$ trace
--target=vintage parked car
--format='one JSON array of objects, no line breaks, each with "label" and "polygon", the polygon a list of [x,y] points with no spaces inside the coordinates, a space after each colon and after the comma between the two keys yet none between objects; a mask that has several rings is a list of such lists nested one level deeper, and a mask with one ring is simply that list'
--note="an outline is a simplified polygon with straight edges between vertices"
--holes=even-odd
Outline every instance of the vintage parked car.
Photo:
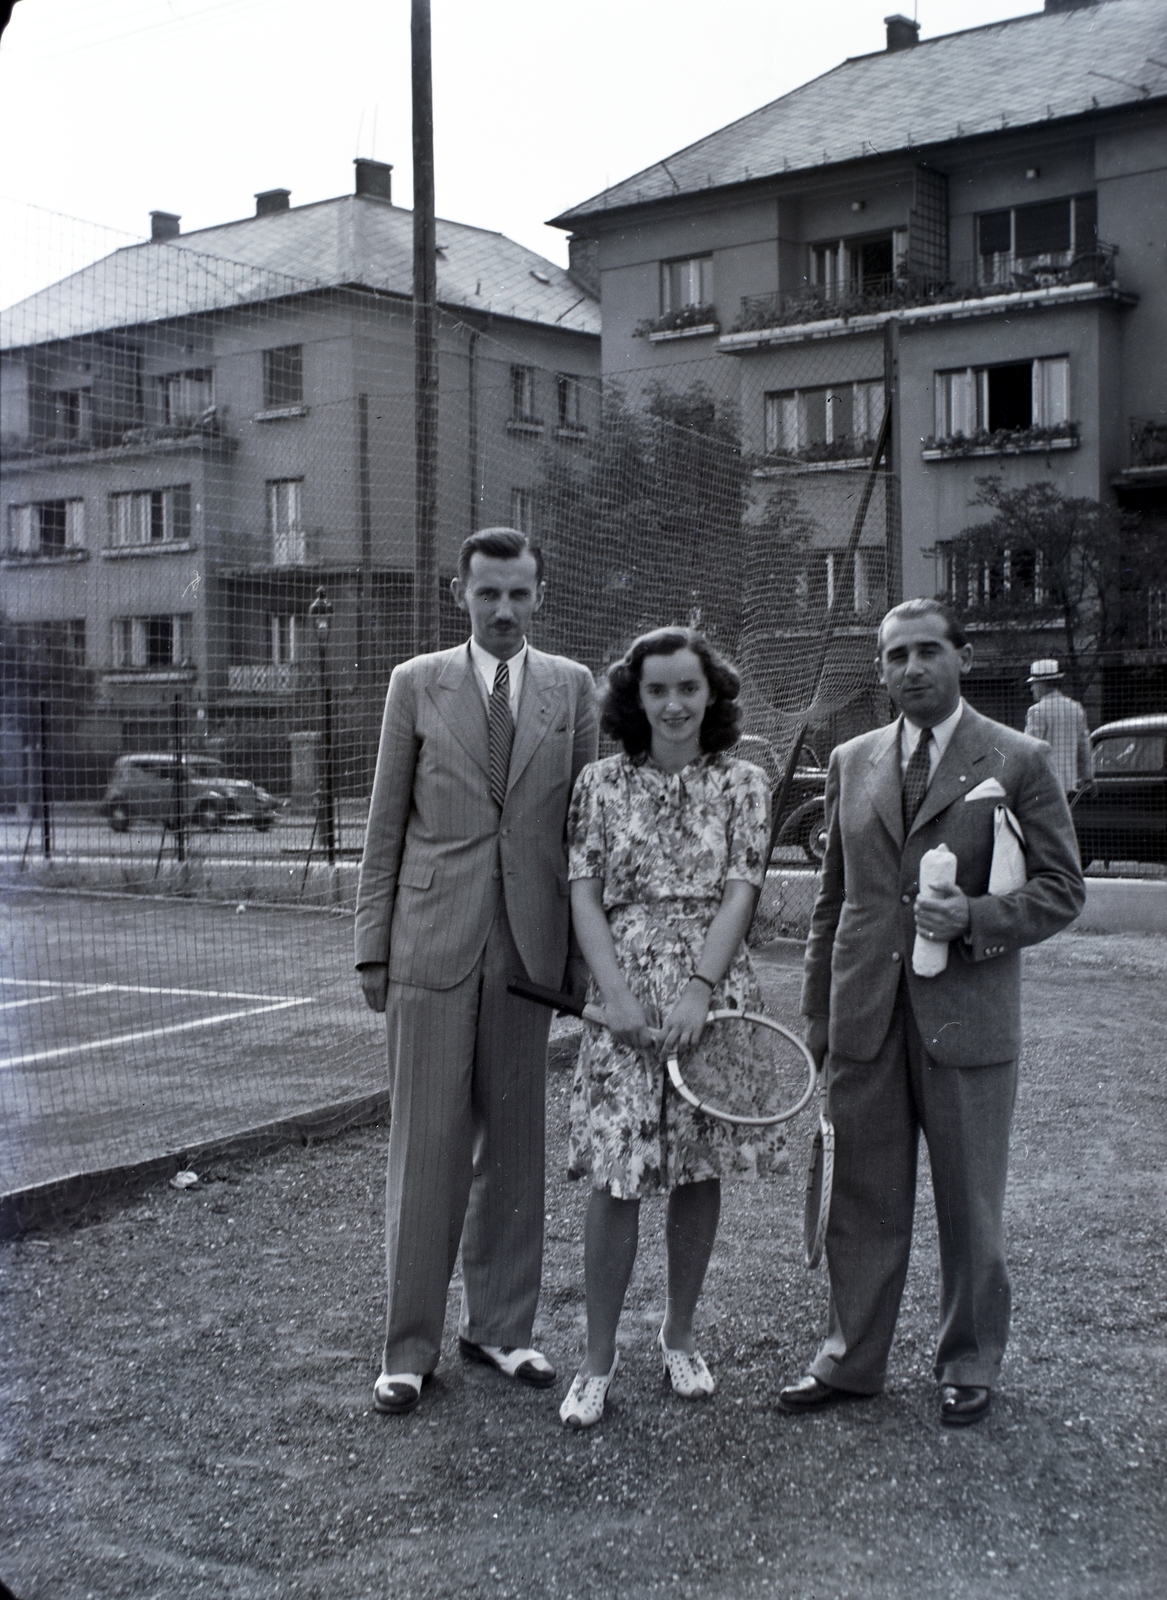
[{"label": "vintage parked car", "polygon": [[1072,803],[1072,814],[1084,865],[1093,860],[1167,862],[1167,712],[1124,719],[1101,726],[1092,733],[1094,783],[1078,791]]},{"label": "vintage parked car", "polygon": [[125,832],[135,820],[173,825],[180,793],[185,823],[213,831],[229,823],[248,823],[261,832],[271,828],[280,802],[249,780],[231,778],[223,762],[209,756],[184,756],[181,776],[174,754],[124,754],[116,760],[100,807],[115,832]]},{"label": "vintage parked car", "polygon": [[[813,749],[804,742],[783,812],[776,841],[776,848],[800,846],[808,859],[817,866],[821,864],[825,850],[825,799],[826,770]],[[785,767],[769,740],[757,735],[744,735],[735,747],[733,753],[763,769],[769,779],[772,797],[777,794]]]}]

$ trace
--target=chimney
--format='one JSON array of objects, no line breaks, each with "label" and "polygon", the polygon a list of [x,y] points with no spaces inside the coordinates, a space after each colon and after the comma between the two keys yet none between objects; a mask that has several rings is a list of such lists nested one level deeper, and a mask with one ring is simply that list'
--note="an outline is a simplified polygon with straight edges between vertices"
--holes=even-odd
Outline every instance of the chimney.
[{"label": "chimney", "polygon": [[157,210],[150,212],[151,224],[151,239],[155,241],[164,240],[178,237],[180,233],[180,215]]},{"label": "chimney", "polygon": [[255,193],[256,208],[255,217],[271,215],[288,211],[290,199],[290,190],[281,188]]},{"label": "chimney", "polygon": [[568,272],[573,281],[594,298],[600,299],[599,249],[597,240],[571,234],[568,239],[569,266]]},{"label": "chimney", "polygon": [[887,51],[891,53],[911,48],[919,43],[919,23],[901,14],[895,14],[884,18],[887,32]]},{"label": "chimney", "polygon": [[355,173],[355,186],[354,193],[359,196],[375,197],[391,203],[391,181],[392,165],[367,158],[359,158],[354,159]]}]

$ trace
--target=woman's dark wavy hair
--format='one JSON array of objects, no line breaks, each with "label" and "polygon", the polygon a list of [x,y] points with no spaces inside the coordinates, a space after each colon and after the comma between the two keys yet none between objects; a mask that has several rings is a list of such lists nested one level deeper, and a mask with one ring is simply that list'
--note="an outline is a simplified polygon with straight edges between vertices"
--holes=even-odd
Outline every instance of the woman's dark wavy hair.
[{"label": "woman's dark wavy hair", "polygon": [[621,659],[609,667],[601,704],[600,728],[606,734],[621,743],[631,760],[640,765],[647,757],[651,744],[651,728],[639,701],[638,693],[644,659],[652,655],[672,655],[683,649],[691,650],[700,660],[714,698],[705,713],[700,730],[700,746],[705,753],[715,753],[729,748],[738,741],[743,711],[738,703],[742,680],[736,668],[714,648],[703,634],[688,628],[667,626],[637,637]]}]

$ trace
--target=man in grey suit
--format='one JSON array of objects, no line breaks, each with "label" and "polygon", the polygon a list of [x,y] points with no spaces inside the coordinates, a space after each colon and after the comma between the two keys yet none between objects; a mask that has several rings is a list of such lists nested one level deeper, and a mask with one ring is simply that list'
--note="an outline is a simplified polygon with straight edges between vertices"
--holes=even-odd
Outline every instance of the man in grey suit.
[{"label": "man in grey suit", "polygon": [[[879,674],[901,714],[892,725],[851,740],[832,752],[826,788],[827,847],[807,948],[802,1002],[809,1048],[819,1063],[827,1055],[828,1108],[836,1130],[834,1185],[826,1243],[830,1288],[827,1334],[805,1378],[780,1392],[781,1408],[797,1414],[881,1391],[908,1265],[920,1130],[927,1141],[937,1213],[941,1272],[940,1332],[935,1360],[942,1424],[963,1427],[987,1416],[1009,1331],[1010,1283],[1004,1255],[1003,1209],[1020,1040],[1020,949],[1051,937],[1082,909],[1084,890],[1068,806],[1045,745],[981,716],[961,699],[961,679],[971,668],[972,651],[950,609],[935,601],[913,599],[890,610],[879,629]],[[1006,893],[988,894],[997,808],[1012,810],[1024,832],[1027,881]],[[920,857],[943,842],[957,856],[956,886],[921,893]],[[916,934],[948,945],[947,966],[935,977],[918,976],[910,963]]]},{"label": "man in grey suit", "polygon": [[1053,764],[1068,798],[1072,799],[1080,787],[1092,785],[1093,775],[1091,742],[1083,706],[1061,693],[1060,685],[1063,677],[1056,658],[1045,658],[1033,662],[1027,682],[1034,700],[1026,715],[1024,732],[1050,745]]},{"label": "man in grey suit", "polygon": [[487,529],[465,540],[452,586],[455,601],[470,617],[472,639],[454,649],[416,657],[394,669],[387,696],[356,906],[355,959],[367,1004],[386,1016],[392,1105],[385,1220],[389,1299],[382,1372],[373,1392],[377,1411],[411,1411],[438,1361],[448,1287],[461,1244],[464,1286],[459,1327],[461,1353],[538,1387],[552,1384],[556,1372],[541,1353],[529,1347],[542,1267],[546,1046],[551,1013],[506,993],[512,976],[582,992],[587,980],[583,961],[570,961],[565,820],[575,777],[596,754],[597,725],[593,679],[584,665],[530,648],[525,633],[545,594],[541,554],[513,529]]}]

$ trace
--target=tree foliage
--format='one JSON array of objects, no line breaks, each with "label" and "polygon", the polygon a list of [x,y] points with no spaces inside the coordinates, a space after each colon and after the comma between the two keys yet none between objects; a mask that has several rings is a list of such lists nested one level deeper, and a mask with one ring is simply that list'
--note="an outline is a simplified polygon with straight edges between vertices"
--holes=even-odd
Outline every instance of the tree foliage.
[{"label": "tree foliage", "polygon": [[978,478],[975,505],[989,509],[988,519],[965,529],[950,545],[955,564],[955,598],[958,610],[969,620],[1003,624],[1023,630],[1041,622],[1057,621],[1061,631],[1060,653],[1065,661],[1073,693],[1079,697],[1091,684],[1101,650],[1137,641],[1137,607],[1130,603],[1163,568],[1162,532],[1133,515],[1086,497],[1068,497],[1049,482],[1039,481],[1008,489],[997,478]]},{"label": "tree foliage", "polygon": [[679,393],[657,384],[640,407],[613,386],[606,390],[599,434],[581,447],[548,451],[538,513],[543,542],[554,576],[539,633],[555,648],[598,666],[611,659],[638,633],[666,623],[699,626],[729,653],[736,651],[741,625],[746,535],[744,525],[749,473],[740,448],[736,418],[720,406],[705,384],[697,383]]}]

